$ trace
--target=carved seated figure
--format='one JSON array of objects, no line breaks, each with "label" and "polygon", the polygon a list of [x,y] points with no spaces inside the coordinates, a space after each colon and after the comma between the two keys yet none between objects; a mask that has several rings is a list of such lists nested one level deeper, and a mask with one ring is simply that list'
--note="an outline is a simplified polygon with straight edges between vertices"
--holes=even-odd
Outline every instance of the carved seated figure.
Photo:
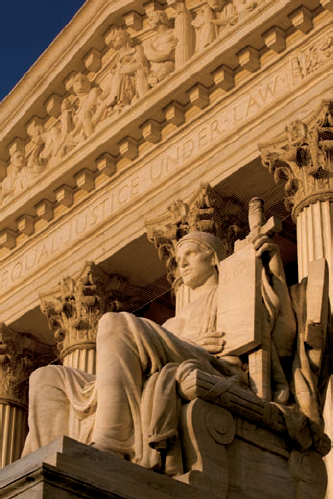
[{"label": "carved seated figure", "polygon": [[[183,237],[177,244],[177,259],[179,271],[184,283],[191,289],[191,302],[175,316],[161,326],[147,319],[137,317],[129,313],[107,313],[100,320],[97,338],[97,372],[95,376],[76,369],[60,366],[46,366],[35,371],[30,378],[29,419],[29,431],[24,450],[24,455],[50,442],[59,436],[66,435],[151,469],[160,469],[170,476],[183,474],[182,454],[179,438],[179,424],[181,400],[189,401],[199,396],[223,404],[221,393],[227,389],[236,390],[238,398],[261,400],[250,391],[248,380],[247,367],[238,356],[223,357],[225,339],[223,331],[216,331],[218,275],[217,267],[223,253],[221,241],[210,233],[192,232]],[[286,315],[284,334],[291,346],[285,349],[283,364],[290,364],[295,333],[295,323],[278,248],[266,235],[259,235],[252,241],[258,258],[265,256],[273,285],[275,281],[279,283],[277,292],[285,304],[282,308],[278,303],[273,316]],[[285,376],[279,371],[275,385],[276,392],[273,396],[286,402],[289,394],[289,388]],[[273,320],[271,332],[275,329]]]},{"label": "carved seated figure", "polygon": [[69,98],[63,99],[61,107],[61,133],[60,137],[52,137],[55,139],[54,154],[62,157],[66,154],[78,144],[90,136],[93,132],[99,117],[96,112],[99,104],[101,91],[99,87],[93,86],[87,76],[81,73],[77,73],[73,79],[72,85],[73,91],[76,97],[75,101],[71,102]]},{"label": "carved seated figure", "polygon": [[147,59],[150,63],[150,71],[148,79],[148,83],[153,87],[175,70],[175,51],[177,43],[177,39],[175,35],[174,30],[169,28],[169,21],[166,12],[162,11],[155,11],[150,14],[150,24],[155,35],[144,43],[144,53]]}]

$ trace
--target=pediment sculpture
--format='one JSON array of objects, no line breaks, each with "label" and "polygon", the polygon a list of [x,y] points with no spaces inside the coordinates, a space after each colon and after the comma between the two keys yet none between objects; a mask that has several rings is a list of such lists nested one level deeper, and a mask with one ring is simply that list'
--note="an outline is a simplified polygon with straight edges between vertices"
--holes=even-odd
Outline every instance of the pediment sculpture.
[{"label": "pediment sculpture", "polygon": [[151,10],[147,7],[146,14],[149,28],[138,36],[133,36],[126,26],[112,25],[104,35],[105,45],[103,61],[99,53],[99,64],[91,66],[86,65],[91,71],[82,72],[73,71],[65,78],[64,83],[67,93],[63,96],[52,94],[45,103],[46,110],[49,116],[45,119],[34,117],[31,123],[26,124],[28,140],[21,138],[21,154],[26,158],[16,161],[11,152],[13,144],[8,145],[10,161],[7,167],[7,175],[2,183],[1,203],[5,204],[39,180],[46,170],[54,169],[74,148],[82,145],[105,121],[114,119],[125,109],[146,96],[150,90],[183,66],[196,54],[200,53],[220,37],[263,4],[272,1],[218,0],[209,0],[197,9],[188,10],[184,0],[173,3],[173,14],[169,15],[166,10]]}]

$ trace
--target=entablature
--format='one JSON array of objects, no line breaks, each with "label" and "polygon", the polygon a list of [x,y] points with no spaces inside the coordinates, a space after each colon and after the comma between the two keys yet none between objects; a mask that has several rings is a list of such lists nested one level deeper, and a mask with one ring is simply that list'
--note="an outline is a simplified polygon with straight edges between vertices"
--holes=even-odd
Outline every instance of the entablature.
[{"label": "entablature", "polygon": [[[221,138],[220,128],[225,136],[228,131],[233,132],[264,108],[274,104],[289,92],[304,92],[303,84],[310,78],[326,72],[331,59],[331,45],[332,35],[328,27],[329,21],[321,10],[309,36],[293,32],[287,38],[288,46],[282,53],[269,56],[269,52],[263,51],[261,68],[253,72],[238,65],[233,72],[231,86],[224,66],[214,72],[212,64],[218,64],[217,60],[240,43],[238,31],[223,39],[218,39],[202,53],[196,54],[186,66],[163,80],[140,99],[123,108],[114,115],[107,117],[99,123],[90,135],[82,139],[60,158],[50,158],[50,166],[37,168],[37,177],[35,182],[3,202],[2,244],[8,251],[23,243],[37,231],[44,230],[57,217],[62,216],[78,202],[103,186],[116,182],[139,162],[165,153],[170,141],[177,135],[185,145],[188,128],[204,121],[209,113],[213,116],[215,110],[225,110],[219,116],[219,122],[210,122],[210,134],[215,136],[211,143]],[[22,138],[17,138],[9,145],[13,156],[28,154],[28,161],[33,162],[33,158],[40,160],[40,155],[45,152],[46,144],[39,144],[37,139],[26,144]],[[31,135],[43,125],[41,120],[35,117],[29,124],[28,129]],[[67,122],[69,110],[65,109],[58,117],[58,122]],[[260,20],[256,16],[253,20],[255,31]],[[74,99],[72,95],[62,101],[67,103]],[[191,156],[191,152],[183,151],[183,156]],[[255,84],[259,88],[253,92]]]}]

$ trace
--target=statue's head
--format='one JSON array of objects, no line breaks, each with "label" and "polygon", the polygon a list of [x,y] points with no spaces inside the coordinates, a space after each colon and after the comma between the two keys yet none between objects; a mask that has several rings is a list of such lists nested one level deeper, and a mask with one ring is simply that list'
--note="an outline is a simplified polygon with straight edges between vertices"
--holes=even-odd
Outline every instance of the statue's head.
[{"label": "statue's head", "polygon": [[208,0],[208,4],[211,9],[217,11],[221,11],[224,6],[227,2],[224,0]]},{"label": "statue's head", "polygon": [[176,258],[180,275],[182,277],[184,284],[194,289],[205,284],[209,280],[217,282],[217,268],[224,255],[223,245],[221,240],[212,234],[196,231],[187,234],[177,243],[176,254]]},{"label": "statue's head", "polygon": [[80,94],[84,94],[89,92],[91,88],[91,84],[87,76],[81,73],[77,73],[74,78],[73,81],[73,88],[74,92],[76,95]]},{"label": "statue's head", "polygon": [[19,170],[21,170],[25,165],[25,157],[22,151],[16,151],[11,157],[11,164],[16,168]]},{"label": "statue's head", "polygon": [[156,30],[160,26],[165,26],[169,27],[169,22],[166,11],[154,11],[149,15],[149,19],[151,28]]},{"label": "statue's head", "polygon": [[109,38],[110,42],[115,50],[119,50],[123,47],[130,46],[131,44],[131,38],[125,27],[124,29],[120,27],[114,25],[111,30],[110,33]]}]

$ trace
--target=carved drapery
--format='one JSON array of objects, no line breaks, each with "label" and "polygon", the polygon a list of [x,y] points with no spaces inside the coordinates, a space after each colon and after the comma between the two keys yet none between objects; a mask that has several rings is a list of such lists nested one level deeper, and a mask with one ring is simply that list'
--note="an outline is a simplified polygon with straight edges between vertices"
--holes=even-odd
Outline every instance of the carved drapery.
[{"label": "carved drapery", "polygon": [[178,200],[171,203],[168,208],[166,214],[158,219],[151,220],[146,222],[148,240],[154,244],[158,252],[159,258],[166,261],[168,280],[176,290],[180,283],[176,265],[175,253],[177,241],[187,233],[193,231],[209,232],[221,238],[224,244],[226,255],[232,253],[234,243],[243,232],[246,224],[240,217],[243,206],[241,202],[234,197],[223,197],[207,184],[203,184],[188,203]]},{"label": "carved drapery", "polygon": [[0,333],[0,404],[1,436],[0,459],[2,467],[18,459],[21,454],[27,431],[27,413],[28,381],[29,376],[33,370],[52,361],[55,357],[53,348],[39,342],[30,335],[17,333],[3,324],[1,324]]}]

